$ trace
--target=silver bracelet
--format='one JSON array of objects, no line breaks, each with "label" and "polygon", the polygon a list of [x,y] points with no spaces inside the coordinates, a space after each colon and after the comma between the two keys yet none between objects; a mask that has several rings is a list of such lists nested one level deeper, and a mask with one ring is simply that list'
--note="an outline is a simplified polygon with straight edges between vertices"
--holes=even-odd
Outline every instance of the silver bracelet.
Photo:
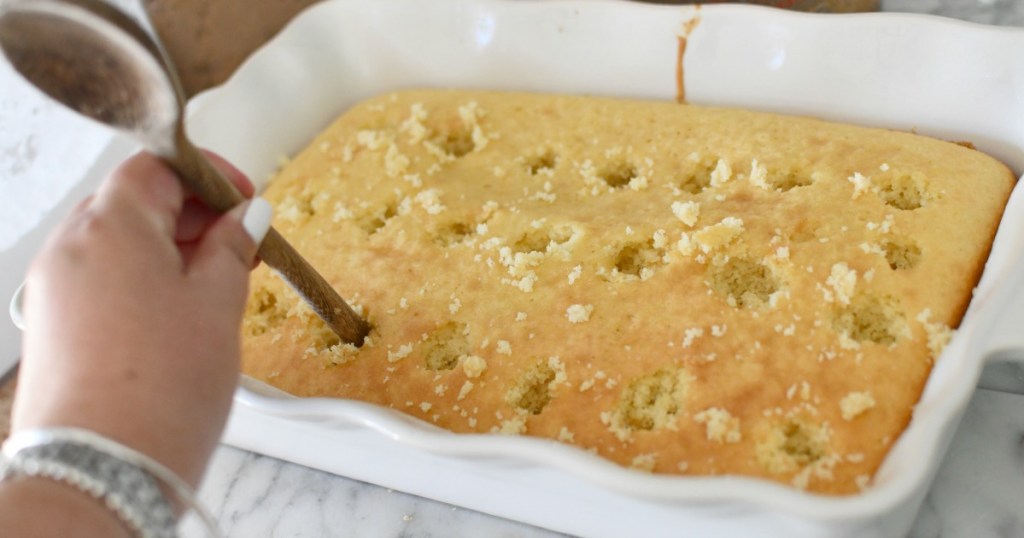
[{"label": "silver bracelet", "polygon": [[177,536],[177,522],[172,505],[161,490],[157,481],[163,482],[185,507],[194,510],[206,527],[211,536],[220,536],[216,523],[197,501],[190,487],[167,468],[143,454],[91,431],[72,428],[44,428],[17,432],[4,443],[0,455],[0,481],[15,476],[30,476],[46,478],[69,485],[101,501],[137,536],[144,538],[172,538]]}]

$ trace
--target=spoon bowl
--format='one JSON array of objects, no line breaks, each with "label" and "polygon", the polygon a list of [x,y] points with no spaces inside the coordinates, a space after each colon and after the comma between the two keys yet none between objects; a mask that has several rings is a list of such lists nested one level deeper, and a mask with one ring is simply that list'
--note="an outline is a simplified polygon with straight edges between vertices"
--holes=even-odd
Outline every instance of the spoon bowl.
[{"label": "spoon bowl", "polygon": [[[242,195],[187,138],[182,121],[185,99],[176,71],[157,40],[136,21],[108,3],[100,0],[0,0],[0,51],[24,78],[52,98],[78,113],[133,136],[149,151],[165,160],[188,188],[214,210],[224,212],[245,201]],[[361,346],[370,326],[361,320],[333,288],[275,229],[270,228],[260,246],[259,257],[280,274],[343,341]]]},{"label": "spoon bowl", "polygon": [[0,18],[0,48],[19,74],[53,99],[85,116],[138,137],[152,151],[169,138],[180,116],[181,99],[165,67],[156,59],[160,53],[153,46],[147,47],[142,33],[127,16],[101,2],[85,1],[60,2],[34,1],[14,4]]}]

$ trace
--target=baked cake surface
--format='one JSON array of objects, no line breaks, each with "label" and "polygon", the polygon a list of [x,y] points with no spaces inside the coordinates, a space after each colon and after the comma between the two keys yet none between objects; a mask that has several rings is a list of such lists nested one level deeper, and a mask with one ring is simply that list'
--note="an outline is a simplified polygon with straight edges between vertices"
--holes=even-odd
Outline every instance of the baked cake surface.
[{"label": "baked cake surface", "polygon": [[908,421],[933,363],[959,322],[981,271],[1015,177],[1004,165],[972,148],[915,135],[742,110],[584,97],[449,90],[414,90],[379,96],[351,108],[282,169],[263,195],[277,206],[274,224],[374,326],[369,343],[358,349],[343,344],[264,266],[255,271],[243,330],[244,372],[299,396],[338,396],[385,405],[457,432],[494,432],[554,438],[643,471],[694,475],[733,474],[763,477],[824,493],[853,493],[865,486]]}]

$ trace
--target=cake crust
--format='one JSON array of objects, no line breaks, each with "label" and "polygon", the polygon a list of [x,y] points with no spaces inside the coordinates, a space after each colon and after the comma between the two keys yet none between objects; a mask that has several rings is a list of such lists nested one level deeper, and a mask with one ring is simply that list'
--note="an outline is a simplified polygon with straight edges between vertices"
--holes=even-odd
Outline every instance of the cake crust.
[{"label": "cake crust", "polygon": [[863,489],[909,420],[934,361],[964,314],[1015,178],[1003,164],[973,149],[913,134],[735,109],[574,96],[452,90],[408,90],[372,98],[346,112],[282,169],[263,195],[276,206],[275,225],[374,326],[369,342],[358,350],[340,341],[264,266],[254,271],[243,333],[243,371],[298,396],[337,396],[385,405],[456,432],[523,434],[561,440],[638,470],[658,473],[763,477],[821,493],[846,494]]}]

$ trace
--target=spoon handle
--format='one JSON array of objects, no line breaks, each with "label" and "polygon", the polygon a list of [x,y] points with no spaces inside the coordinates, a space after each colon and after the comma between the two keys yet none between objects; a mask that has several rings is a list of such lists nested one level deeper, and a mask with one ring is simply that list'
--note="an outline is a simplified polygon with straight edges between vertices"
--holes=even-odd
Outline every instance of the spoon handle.
[{"label": "spoon handle", "polygon": [[259,248],[259,255],[266,264],[276,270],[311,307],[318,316],[345,342],[361,346],[371,327],[360,318],[325,279],[294,248],[276,229],[270,228]]},{"label": "spoon handle", "polygon": [[[277,271],[343,341],[360,346],[369,331],[369,325],[359,317],[335,290],[294,248],[278,231],[271,227],[259,248],[259,256],[269,266]],[[167,160],[186,186],[210,207],[218,212],[225,212],[245,200],[242,195],[183,134],[178,134],[176,155]]]}]

